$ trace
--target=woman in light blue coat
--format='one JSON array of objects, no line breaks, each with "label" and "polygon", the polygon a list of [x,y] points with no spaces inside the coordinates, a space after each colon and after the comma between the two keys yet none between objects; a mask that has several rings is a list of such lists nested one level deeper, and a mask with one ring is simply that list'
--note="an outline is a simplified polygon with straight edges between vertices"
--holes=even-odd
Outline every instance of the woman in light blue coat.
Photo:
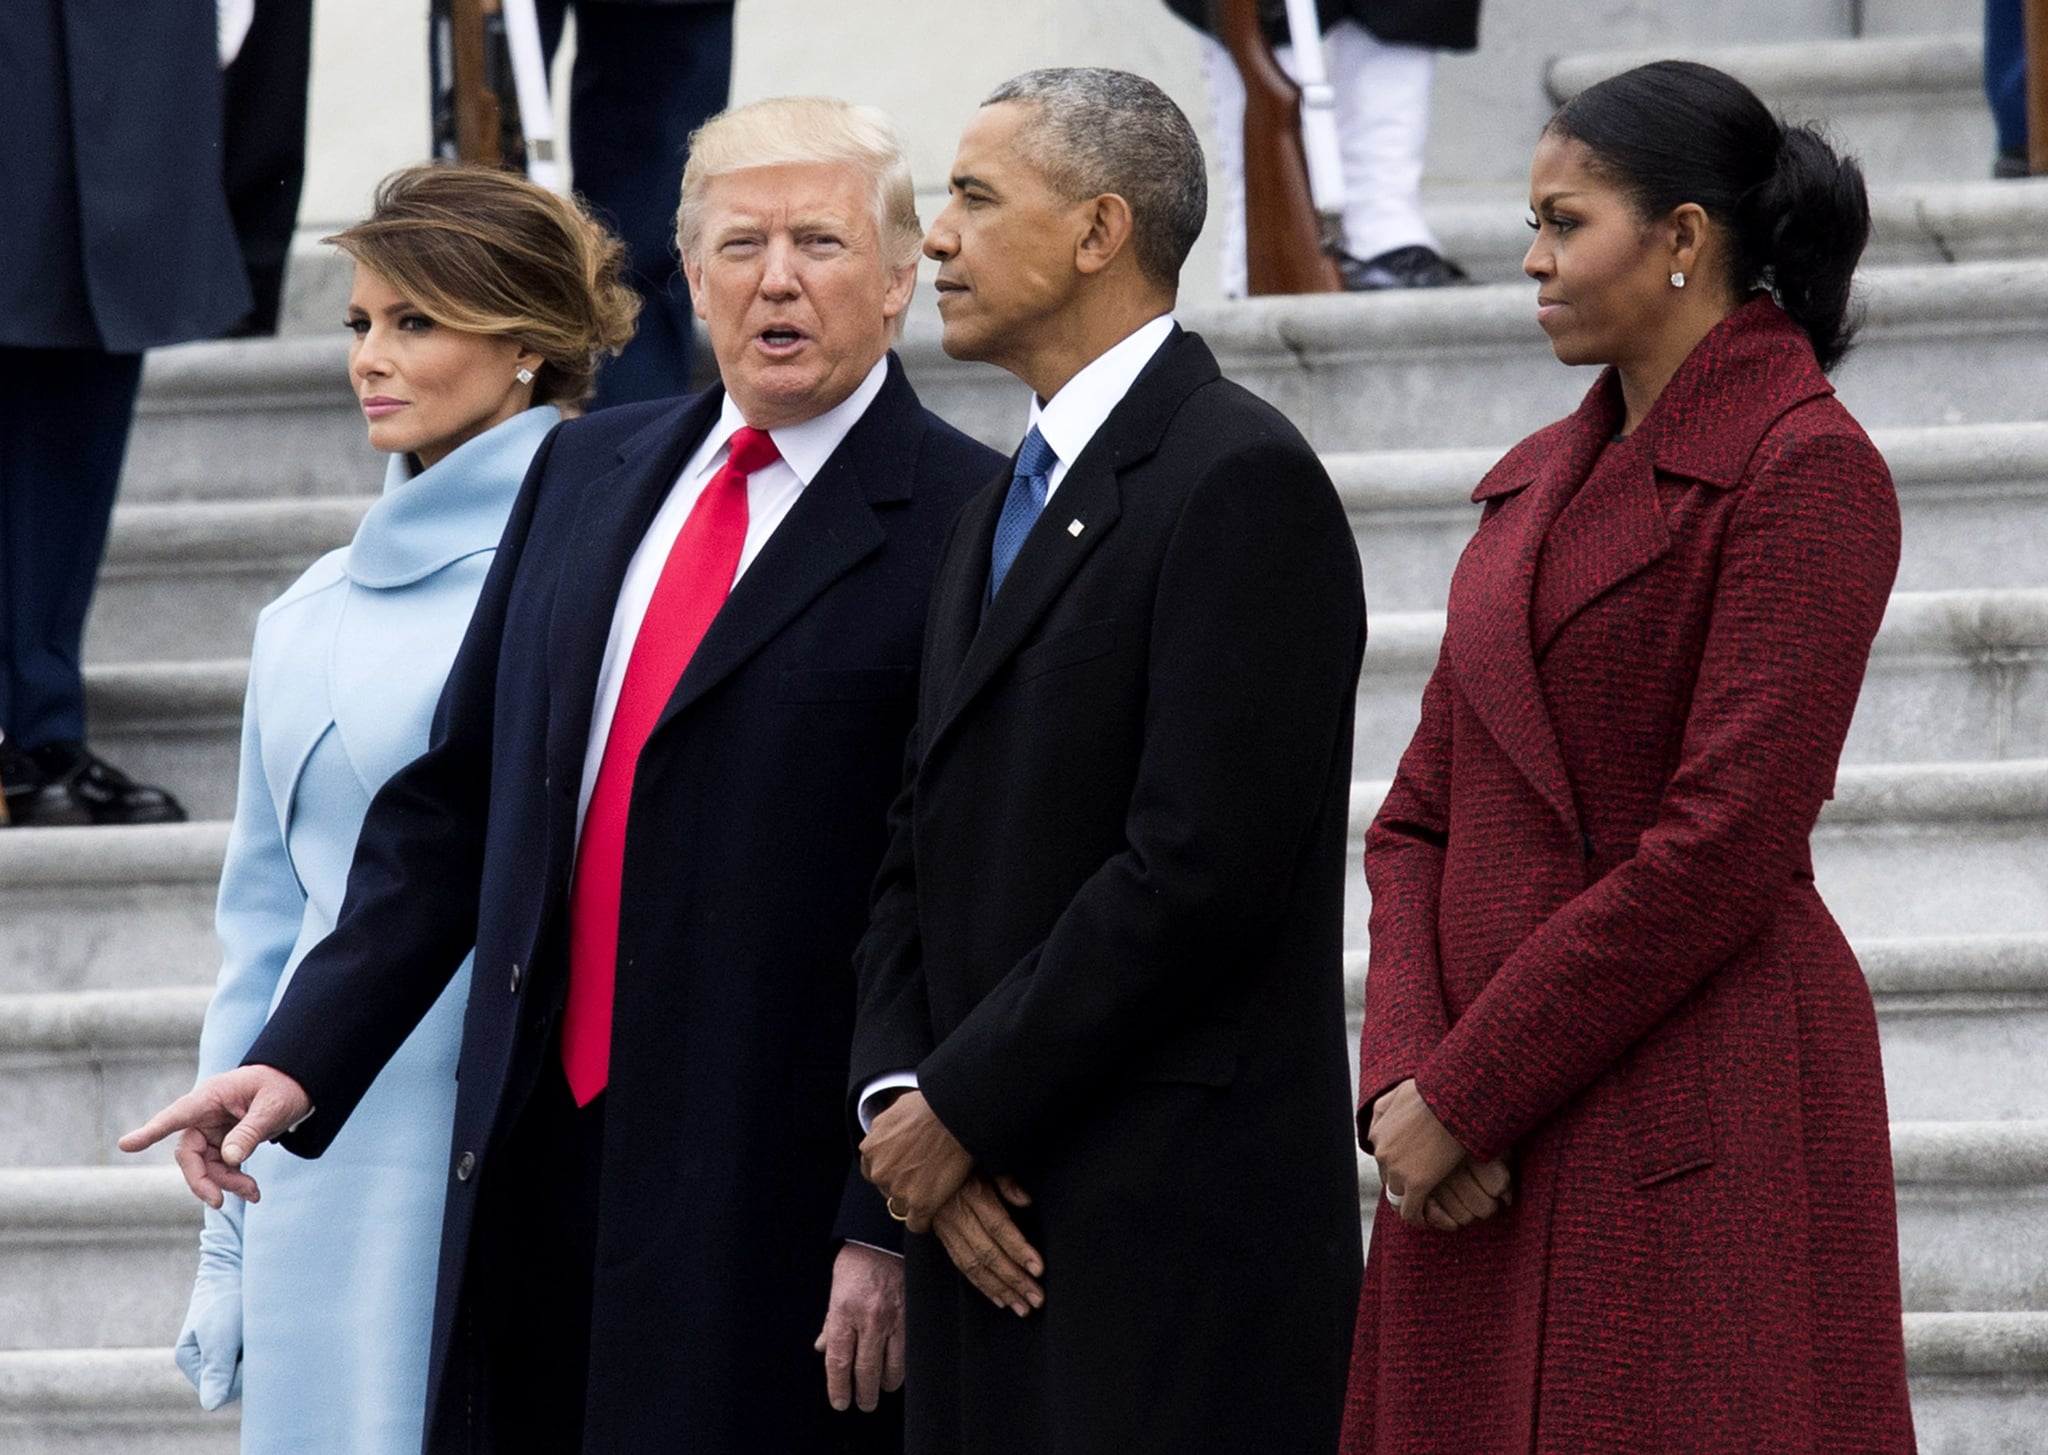
[{"label": "woman in light blue coat", "polygon": [[[335,924],[360,824],[379,785],[427,747],[431,717],[525,471],[561,409],[587,395],[599,358],[629,337],[637,302],[619,278],[619,245],[572,204],[506,172],[420,166],[386,180],[370,218],[330,240],[355,259],[349,372],[374,446],[391,453],[383,491],[349,545],[320,559],[259,617],[243,727],[240,787],[217,909],[224,961],[201,1038],[200,1078],[239,1064],[305,953]],[[310,1162],[266,1146],[251,1161],[264,1197],[207,1212],[197,1284],[175,1355],[209,1410],[240,1396],[244,1452],[416,1455],[421,1443],[426,1370],[459,1037],[469,969],[465,966],[381,1075],[328,1153]]]}]

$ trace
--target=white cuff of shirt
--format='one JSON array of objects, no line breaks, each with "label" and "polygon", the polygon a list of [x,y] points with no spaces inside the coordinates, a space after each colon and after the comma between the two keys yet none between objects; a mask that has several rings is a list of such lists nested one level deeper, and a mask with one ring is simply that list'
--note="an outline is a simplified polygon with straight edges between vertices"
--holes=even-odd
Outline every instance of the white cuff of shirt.
[{"label": "white cuff of shirt", "polygon": [[848,1238],[844,1240],[847,1244],[860,1246],[882,1254],[900,1259],[903,1255],[900,1250],[883,1248],[859,1239]]},{"label": "white cuff of shirt", "polygon": [[915,1072],[907,1070],[876,1078],[864,1089],[857,1105],[857,1116],[863,1132],[871,1131],[874,1119],[881,1109],[875,1105],[877,1099],[887,1092],[916,1089],[919,1083]]}]

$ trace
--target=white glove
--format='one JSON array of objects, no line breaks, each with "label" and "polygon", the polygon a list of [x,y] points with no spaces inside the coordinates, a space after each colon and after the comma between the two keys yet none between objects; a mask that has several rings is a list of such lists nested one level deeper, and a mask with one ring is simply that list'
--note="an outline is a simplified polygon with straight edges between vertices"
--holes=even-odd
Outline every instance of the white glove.
[{"label": "white glove", "polygon": [[210,1412],[240,1397],[243,1336],[241,1199],[228,1195],[221,1211],[207,1210],[201,1238],[200,1258],[190,1305],[173,1354],[177,1364],[198,1391],[201,1407]]}]

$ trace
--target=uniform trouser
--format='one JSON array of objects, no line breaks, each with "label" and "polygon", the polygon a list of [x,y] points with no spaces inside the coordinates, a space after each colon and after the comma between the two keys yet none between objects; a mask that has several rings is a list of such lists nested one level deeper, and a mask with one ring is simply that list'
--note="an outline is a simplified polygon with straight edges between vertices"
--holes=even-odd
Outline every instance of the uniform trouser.
[{"label": "uniform trouser", "polygon": [[313,0],[258,0],[250,29],[233,63],[223,73],[223,183],[255,305],[237,331],[262,335],[275,334],[287,263],[303,185]]},{"label": "uniform trouser", "polygon": [[88,349],[0,348],[0,725],[14,745],[25,749],[85,735],[81,655],[83,630],[102,556],[139,386],[141,356]]},{"label": "uniform trouser", "polygon": [[[1431,49],[1383,43],[1348,19],[1330,28],[1324,37],[1329,79],[1332,85],[1345,193],[1343,220],[1346,250],[1361,260],[1413,244],[1441,251],[1420,209],[1420,194],[1435,54]],[[1228,51],[1222,44],[1204,35],[1204,59],[1225,194],[1226,224],[1220,243],[1223,293],[1236,298],[1246,293],[1245,191],[1243,153],[1245,89]],[[1276,56],[1290,75],[1297,74],[1292,46],[1282,46]]]},{"label": "uniform trouser", "polygon": [[[576,0],[576,50],[570,86],[569,150],[574,187],[625,242],[631,263],[631,282],[644,301],[635,337],[620,356],[600,368],[594,407],[674,396],[691,388],[693,315],[675,247],[675,216],[690,133],[727,105],[730,86],[733,8],[729,3],[653,5]],[[569,0],[538,0],[544,46],[552,56]]]},{"label": "uniform trouser", "polygon": [[1997,144],[2000,152],[2024,151],[2028,145],[2026,61],[2024,34],[2024,0],[1985,0],[1984,83],[1997,131]]}]

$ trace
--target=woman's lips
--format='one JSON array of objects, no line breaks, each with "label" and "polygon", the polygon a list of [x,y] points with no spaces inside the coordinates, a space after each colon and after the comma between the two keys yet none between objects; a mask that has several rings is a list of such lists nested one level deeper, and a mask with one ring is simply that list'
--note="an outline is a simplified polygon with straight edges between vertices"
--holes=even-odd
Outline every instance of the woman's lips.
[{"label": "woman's lips", "polygon": [[407,407],[405,401],[382,396],[372,396],[361,399],[361,407],[365,415],[373,420],[385,417]]}]

